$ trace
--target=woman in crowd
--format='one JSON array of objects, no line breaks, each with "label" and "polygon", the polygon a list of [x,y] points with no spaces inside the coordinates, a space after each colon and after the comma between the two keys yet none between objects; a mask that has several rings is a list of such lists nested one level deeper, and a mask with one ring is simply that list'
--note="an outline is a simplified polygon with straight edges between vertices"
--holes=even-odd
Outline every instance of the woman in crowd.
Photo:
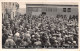
[{"label": "woman in crowd", "polygon": [[13,47],[14,49],[14,45],[17,49],[18,48],[22,46],[26,48],[33,46],[33,47],[36,46],[42,46],[40,47],[45,46],[72,46],[70,45],[74,44],[74,46],[78,45],[78,37],[77,39],[78,35],[78,24],[77,24],[78,22],[76,18],[68,19],[66,17],[66,19],[59,17],[60,18],[56,17],[52,17],[44,15],[42,16],[43,15],[37,16],[31,16],[33,15],[27,16],[21,16],[21,14],[19,18],[17,17],[12,20],[11,18],[7,18],[6,21],[4,18],[3,21],[4,21],[2,25],[3,26],[2,29],[2,34],[3,32],[2,36],[2,40],[3,38],[2,43],[3,47],[7,47],[9,48]]}]

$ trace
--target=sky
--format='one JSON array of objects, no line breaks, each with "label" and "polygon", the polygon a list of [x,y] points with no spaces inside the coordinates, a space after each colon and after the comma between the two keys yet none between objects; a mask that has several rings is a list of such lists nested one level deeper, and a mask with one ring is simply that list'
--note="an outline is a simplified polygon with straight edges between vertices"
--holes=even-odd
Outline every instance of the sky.
[{"label": "sky", "polygon": [[26,3],[24,2],[18,2],[19,6],[19,13],[24,14],[26,13]]},{"label": "sky", "polygon": [[19,8],[26,8],[26,3],[24,2],[18,2],[19,6]]},{"label": "sky", "polygon": [[[18,2],[18,3],[21,9],[22,8],[26,8],[26,4],[28,3],[24,2]],[[60,2],[54,2],[56,3],[49,2],[51,3],[48,2],[48,4],[61,4],[65,5],[64,4],[64,2],[58,3]],[[78,3],[72,2],[74,3],[68,2],[70,3],[65,3],[65,4],[69,5],[73,5]],[[47,2],[46,3],[44,2],[41,2],[46,4]],[[38,2],[37,4],[39,4]],[[33,3],[34,3],[34,2],[33,1]]]}]

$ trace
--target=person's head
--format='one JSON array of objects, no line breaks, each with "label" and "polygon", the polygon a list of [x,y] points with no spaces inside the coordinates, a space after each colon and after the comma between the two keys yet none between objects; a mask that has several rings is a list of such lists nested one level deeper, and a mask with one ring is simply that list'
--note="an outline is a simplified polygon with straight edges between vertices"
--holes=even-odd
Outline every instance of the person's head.
[{"label": "person's head", "polygon": [[58,40],[55,40],[55,43],[58,43]]},{"label": "person's head", "polygon": [[71,41],[68,41],[68,44],[71,44]]},{"label": "person's head", "polygon": [[69,35],[65,35],[66,39],[68,36]]},{"label": "person's head", "polygon": [[42,39],[38,38],[37,37],[37,41],[40,41]]},{"label": "person's head", "polygon": [[8,39],[12,39],[12,35],[11,37],[9,34]]},{"label": "person's head", "polygon": [[6,28],[6,26],[3,26],[4,31]]},{"label": "person's head", "polygon": [[54,36],[51,38],[55,40],[56,38],[56,36]]},{"label": "person's head", "polygon": [[40,32],[40,34],[44,34],[44,32]]},{"label": "person's head", "polygon": [[76,44],[76,41],[73,41],[73,44]]},{"label": "person's head", "polygon": [[13,34],[9,34],[9,36],[13,36]]},{"label": "person's head", "polygon": [[19,32],[18,28],[16,31],[17,32]]},{"label": "person's head", "polygon": [[27,31],[27,34],[30,34],[30,31]]},{"label": "person's head", "polygon": [[27,30],[27,28],[23,28],[26,30]]},{"label": "person's head", "polygon": [[24,34],[24,32],[21,32],[21,34]]}]

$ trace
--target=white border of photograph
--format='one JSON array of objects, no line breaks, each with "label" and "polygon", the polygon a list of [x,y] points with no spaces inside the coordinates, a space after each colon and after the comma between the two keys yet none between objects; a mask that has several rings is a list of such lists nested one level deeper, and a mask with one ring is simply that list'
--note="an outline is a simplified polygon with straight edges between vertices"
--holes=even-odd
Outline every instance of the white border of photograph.
[{"label": "white border of photograph", "polygon": [[[78,33],[79,37],[79,42],[78,40],[79,44],[79,48],[78,49],[2,49],[2,9],[1,2],[25,2],[29,4],[30,3],[31,4],[32,3],[37,4],[41,3],[50,4],[77,4],[78,6],[78,8],[79,10],[77,11],[80,12],[80,3],[80,1],[78,0],[1,0],[3,1],[0,0],[0,9],[1,7],[0,12],[0,51],[23,51],[21,50],[26,51],[80,51],[79,49],[80,49],[80,41],[79,43],[80,39],[80,30],[79,31],[79,35]],[[79,24],[78,23],[80,29],[80,19],[79,16],[80,17],[80,13],[79,13],[78,19],[79,17]]]}]

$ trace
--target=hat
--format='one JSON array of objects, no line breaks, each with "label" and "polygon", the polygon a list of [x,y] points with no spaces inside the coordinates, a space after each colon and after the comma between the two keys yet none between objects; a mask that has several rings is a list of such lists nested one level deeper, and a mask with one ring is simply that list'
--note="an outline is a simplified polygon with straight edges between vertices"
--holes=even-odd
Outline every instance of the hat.
[{"label": "hat", "polygon": [[13,34],[8,34],[11,36],[13,36]]},{"label": "hat", "polygon": [[56,39],[55,42],[58,42]]},{"label": "hat", "polygon": [[71,43],[69,40],[68,43]]},{"label": "hat", "polygon": [[32,37],[35,37],[35,35],[32,35]]},{"label": "hat", "polygon": [[13,36],[9,36],[7,37],[11,39],[12,37]]},{"label": "hat", "polygon": [[68,37],[68,35],[65,35],[65,37]]},{"label": "hat", "polygon": [[43,33],[45,32],[41,32],[39,33]]},{"label": "hat", "polygon": [[56,39],[56,37],[51,37],[54,39]]},{"label": "hat", "polygon": [[72,42],[76,44],[76,41],[74,41]]},{"label": "hat", "polygon": [[30,31],[27,31],[27,33],[30,33]]}]

